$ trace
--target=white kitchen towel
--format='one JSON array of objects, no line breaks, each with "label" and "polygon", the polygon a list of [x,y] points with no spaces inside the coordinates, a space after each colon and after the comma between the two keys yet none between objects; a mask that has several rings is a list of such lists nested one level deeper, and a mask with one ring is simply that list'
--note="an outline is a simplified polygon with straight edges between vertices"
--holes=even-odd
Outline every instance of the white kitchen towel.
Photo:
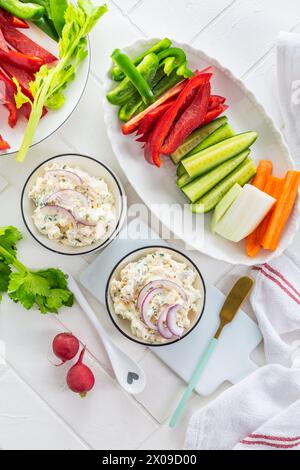
[{"label": "white kitchen towel", "polygon": [[223,393],[220,397],[194,415],[190,422],[186,437],[185,449],[192,450],[255,450],[260,449],[279,450],[300,450],[300,369],[289,369],[279,365],[269,365],[259,369],[241,382]]},{"label": "white kitchen towel", "polygon": [[[208,406],[193,416],[188,428],[185,445],[187,449],[214,449],[253,450],[258,448],[271,449],[300,449],[300,367],[300,308],[300,262],[298,257],[289,253],[273,260],[267,264],[255,266],[249,274],[255,278],[255,286],[250,298],[251,303],[263,335],[267,365],[261,368],[243,381],[228,390]],[[238,268],[234,271],[236,277],[246,273]]]},{"label": "white kitchen towel", "polygon": [[297,351],[298,349],[300,356],[300,347],[299,343],[300,337],[300,261],[298,257],[290,253],[290,256],[283,255],[266,264],[253,267],[252,274],[255,274],[255,286],[250,299],[252,307],[257,319],[264,338],[264,345],[266,360],[267,363],[275,363],[283,365],[287,367],[299,366]]},{"label": "white kitchen towel", "polygon": [[291,154],[295,161],[298,168],[300,168],[300,34],[284,32],[279,35],[277,50],[277,72],[281,107],[285,124],[285,133]]}]

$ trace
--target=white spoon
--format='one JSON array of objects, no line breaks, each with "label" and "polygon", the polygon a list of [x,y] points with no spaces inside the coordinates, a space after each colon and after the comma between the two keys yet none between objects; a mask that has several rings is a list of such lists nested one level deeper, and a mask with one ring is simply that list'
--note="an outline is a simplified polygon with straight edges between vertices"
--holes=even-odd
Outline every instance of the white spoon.
[{"label": "white spoon", "polygon": [[99,335],[106,350],[108,355],[117,380],[124,390],[131,394],[136,394],[140,393],[144,390],[146,383],[146,378],[144,372],[139,366],[139,365],[117,346],[113,343],[98,319],[95,313],[88,303],[86,299],[82,293],[73,277],[69,273],[68,286],[73,293],[77,301],[87,316]]}]

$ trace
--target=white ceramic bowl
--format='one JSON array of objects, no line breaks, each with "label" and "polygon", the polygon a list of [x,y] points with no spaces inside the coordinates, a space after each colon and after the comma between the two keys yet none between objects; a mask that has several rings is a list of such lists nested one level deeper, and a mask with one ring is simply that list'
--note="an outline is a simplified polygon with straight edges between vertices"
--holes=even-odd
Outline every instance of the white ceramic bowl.
[{"label": "white ceramic bowl", "polygon": [[[197,215],[197,219],[203,226],[199,237],[191,240],[190,231],[186,229],[184,204],[189,203],[182,193],[176,186],[176,169],[170,159],[165,159],[161,168],[157,168],[148,164],[144,160],[142,147],[135,140],[137,136],[123,136],[121,130],[121,124],[118,118],[118,108],[110,104],[104,96],[104,114],[107,132],[115,154],[128,179],[140,197],[165,227],[175,234],[176,238],[181,239],[192,248],[220,260],[234,264],[252,265],[264,263],[281,254],[291,243],[299,226],[300,210],[300,197],[287,225],[278,248],[275,252],[262,250],[254,260],[246,255],[245,242],[233,243],[211,233],[210,226],[210,215]],[[274,175],[281,176],[294,167],[292,159],[280,133],[269,116],[250,90],[242,82],[216,60],[203,52],[188,45],[173,41],[174,46],[183,48],[186,52],[190,68],[200,70],[210,65],[215,69],[212,80],[213,93],[220,94],[226,97],[230,108],[224,113],[228,116],[229,121],[236,133],[252,130],[258,132],[259,137],[251,149],[251,156],[256,163],[262,159],[272,159],[274,167]],[[123,49],[132,57],[146,50],[159,39],[151,39],[139,40]],[[104,84],[106,93],[115,85],[108,70]],[[179,222],[174,224],[174,218]]]},{"label": "white ceramic bowl", "polygon": [[[21,209],[24,222],[29,232],[38,243],[49,250],[64,255],[81,255],[93,252],[102,249],[110,243],[118,235],[126,217],[127,209],[127,204],[125,192],[119,179],[113,171],[103,163],[88,156],[77,154],[63,154],[51,158],[41,164],[31,173],[26,182],[23,189],[21,199]],[[107,233],[105,238],[90,246],[82,247],[69,247],[60,243],[51,240],[47,237],[39,232],[33,222],[32,216],[35,206],[33,202],[29,197],[29,193],[37,178],[43,173],[45,166],[55,162],[71,166],[78,167],[90,175],[103,178],[106,182],[114,197],[116,206],[116,217],[115,222]]]},{"label": "white ceramic bowl", "polygon": [[[179,341],[188,336],[191,331],[195,328],[201,319],[204,311],[206,299],[206,289],[204,281],[200,271],[196,265],[185,255],[177,250],[165,247],[165,246],[154,245],[149,247],[140,248],[130,253],[120,260],[114,268],[109,277],[106,288],[106,303],[109,314],[112,321],[118,330],[127,338],[139,344],[154,347],[160,347],[169,345]],[[191,326],[181,338],[168,341],[164,343],[149,343],[144,341],[132,334],[129,321],[123,319],[115,313],[114,306],[110,293],[111,282],[115,279],[119,279],[120,272],[128,263],[137,261],[141,258],[149,254],[154,252],[158,249],[170,253],[175,260],[181,262],[185,263],[195,270],[197,274],[196,281],[194,285],[202,293],[201,298],[198,302],[197,307],[197,315],[190,317],[191,321]]]}]

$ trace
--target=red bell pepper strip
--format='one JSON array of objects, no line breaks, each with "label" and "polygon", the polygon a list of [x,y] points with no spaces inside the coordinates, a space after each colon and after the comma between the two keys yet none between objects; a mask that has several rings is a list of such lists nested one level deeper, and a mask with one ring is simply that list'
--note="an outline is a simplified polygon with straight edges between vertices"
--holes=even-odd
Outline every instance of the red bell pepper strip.
[{"label": "red bell pepper strip", "polygon": [[230,107],[224,104],[222,104],[218,107],[212,110],[209,110],[202,124],[201,123],[201,127],[209,123],[215,119],[229,108]]},{"label": "red bell pepper strip", "polygon": [[146,115],[157,107],[174,98],[177,97],[187,84],[187,79],[186,81],[181,82],[167,92],[163,95],[154,103],[143,111],[134,117],[129,121],[122,126],[122,131],[124,135],[128,135],[138,130],[138,128],[142,120]]},{"label": "red bell pepper strip", "polygon": [[15,104],[14,95],[16,91],[14,83],[0,70],[0,98],[1,102],[5,105],[9,112],[8,124],[12,129],[16,125],[18,118],[18,111]]},{"label": "red bell pepper strip", "polygon": [[194,130],[201,126],[206,117],[208,109],[210,98],[211,87],[209,81],[199,88],[195,97],[187,109],[182,113],[180,117],[173,126],[164,144],[161,149],[161,154],[169,155],[176,151],[177,149]]},{"label": "red bell pepper strip", "polygon": [[145,159],[150,163],[160,167],[161,165],[160,155],[162,146],[177,116],[181,114],[189,105],[194,98],[199,88],[205,83],[209,81],[212,75],[211,73],[201,73],[197,72],[192,78],[188,80],[186,85],[177,98],[173,106],[167,111],[164,114],[157,123],[145,147],[144,152]]},{"label": "red bell pepper strip", "polygon": [[42,59],[43,63],[51,63],[57,61],[56,57],[48,51],[32,40],[20,31],[12,27],[6,23],[0,17],[0,23],[3,34],[6,40],[13,48],[22,53],[26,55],[38,57],[38,58]]},{"label": "red bell pepper strip", "polygon": [[29,24],[24,20],[17,17],[13,15],[9,12],[2,9],[0,9],[0,18],[1,18],[6,22],[12,26],[16,28],[27,29],[29,28]]},{"label": "red bell pepper strip", "polygon": [[213,95],[210,97],[209,108],[207,109],[211,110],[214,109],[220,105],[225,103],[226,99],[227,98],[217,95]]},{"label": "red bell pepper strip", "polygon": [[146,115],[141,122],[137,133],[139,135],[143,135],[150,132],[153,129],[154,125],[161,116],[174,104],[174,100],[169,102],[168,102],[161,105],[156,108],[148,113]]},{"label": "red bell pepper strip", "polygon": [[5,151],[11,148],[10,147],[10,146],[7,141],[6,142],[0,134],[0,151]]},{"label": "red bell pepper strip", "polygon": [[33,99],[32,95],[29,88],[30,82],[34,81],[34,74],[21,69],[13,65],[2,63],[1,66],[5,73],[11,78],[16,78],[16,79],[19,83],[24,94],[30,98],[31,99]]},{"label": "red bell pepper strip", "polygon": [[[144,117],[146,115],[157,107],[174,98],[178,96],[188,83],[188,80],[184,80],[169,90],[163,95],[154,103],[143,111],[134,117],[129,121],[122,126],[122,131],[124,135],[127,135],[137,131],[141,121]],[[200,72],[196,71],[195,70],[195,74],[204,73],[213,73],[213,67],[208,67]]]},{"label": "red bell pepper strip", "polygon": [[0,62],[7,63],[13,65],[30,72],[36,72],[40,69],[43,64],[42,59],[34,56],[29,56],[19,52],[11,50],[7,52],[0,48]]},{"label": "red bell pepper strip", "polygon": [[1,28],[0,29],[0,49],[4,50],[2,51],[6,51],[8,52],[9,50],[8,45],[4,36],[3,35]]}]

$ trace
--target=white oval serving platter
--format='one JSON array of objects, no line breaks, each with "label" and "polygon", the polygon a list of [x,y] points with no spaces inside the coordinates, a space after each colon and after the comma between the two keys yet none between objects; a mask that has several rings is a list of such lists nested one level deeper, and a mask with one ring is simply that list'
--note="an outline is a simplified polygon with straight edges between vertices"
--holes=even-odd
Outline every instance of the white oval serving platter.
[{"label": "white oval serving platter", "polygon": [[[121,124],[118,118],[118,108],[110,104],[104,97],[104,112],[106,127],[115,155],[133,187],[144,202],[153,212],[165,227],[173,232],[176,237],[182,239],[192,248],[220,260],[234,264],[250,265],[264,263],[281,254],[291,243],[299,225],[300,207],[299,199],[288,223],[279,246],[275,252],[263,251],[254,259],[249,258],[246,253],[244,241],[237,244],[228,241],[210,232],[210,215],[197,215],[203,223],[203,233],[193,240],[189,236],[188,230],[184,230],[183,224],[184,206],[188,202],[176,185],[176,168],[168,158],[164,159],[162,167],[157,168],[148,164],[144,159],[140,144],[135,141],[135,136],[123,136],[121,130]],[[181,44],[173,41],[174,45],[184,49],[188,58],[190,68],[200,70],[210,65],[214,66],[214,74],[212,80],[213,93],[222,95],[226,97],[229,108],[226,113],[233,128],[237,133],[251,130],[259,132],[259,138],[252,148],[251,157],[257,162],[261,159],[269,159],[273,161],[275,176],[283,176],[286,171],[294,168],[294,163],[284,142],[281,134],[261,105],[241,81],[214,59],[186,44]],[[148,48],[159,39],[140,40],[124,49],[132,58]],[[104,81],[105,93],[115,86],[108,71]],[[175,216],[177,222],[174,227],[172,220],[171,211]]]},{"label": "white oval serving platter", "polygon": [[[89,53],[87,57],[78,68],[76,73],[76,77],[74,81],[70,83],[64,92],[66,99],[64,105],[58,110],[51,110],[41,119],[33,141],[33,145],[40,143],[59,129],[68,119],[78,104],[86,87],[88,79],[90,67],[90,46],[88,42],[88,47]],[[9,143],[11,148],[6,152],[0,152],[0,155],[9,155],[17,152],[20,148],[27,123],[27,119],[20,115],[17,125],[12,130],[7,123],[8,111],[4,106],[0,106],[0,126],[2,137]],[[43,47],[58,57],[58,44],[49,37],[42,31],[34,25],[30,25],[29,29],[19,30]]]}]

